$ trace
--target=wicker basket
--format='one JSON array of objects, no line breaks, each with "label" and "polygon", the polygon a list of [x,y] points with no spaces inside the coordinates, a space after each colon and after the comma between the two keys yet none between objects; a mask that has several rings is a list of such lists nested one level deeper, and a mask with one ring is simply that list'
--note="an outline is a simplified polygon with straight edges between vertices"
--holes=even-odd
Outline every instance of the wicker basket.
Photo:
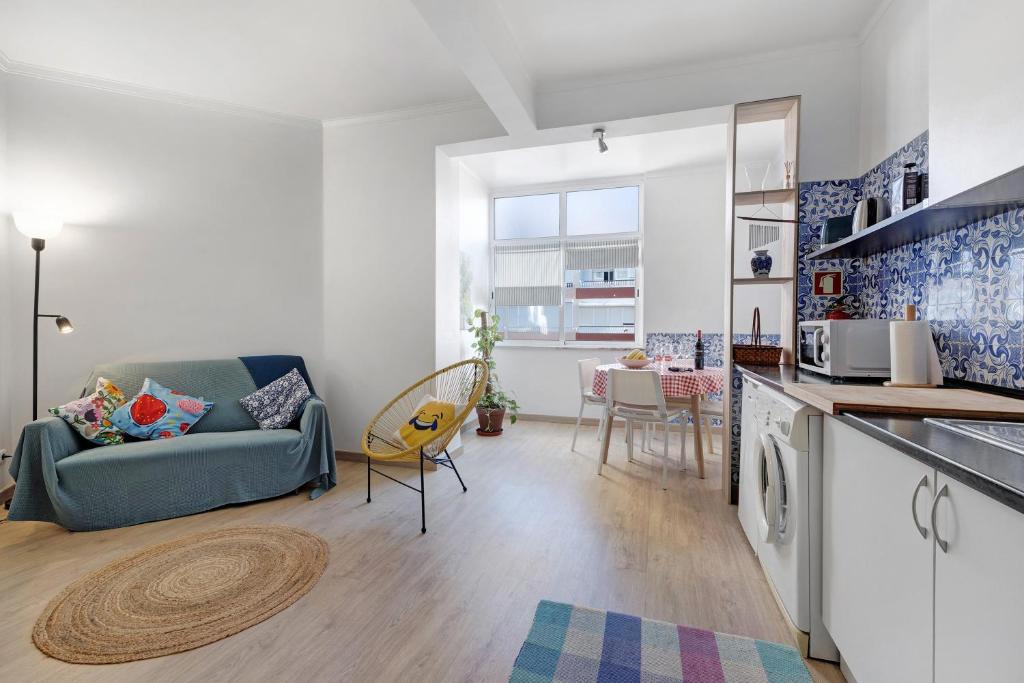
[{"label": "wicker basket", "polygon": [[761,345],[761,328],[759,307],[755,307],[753,314],[751,344],[733,344],[732,349],[732,357],[734,362],[750,365],[762,366],[779,365],[781,358],[782,346]]}]

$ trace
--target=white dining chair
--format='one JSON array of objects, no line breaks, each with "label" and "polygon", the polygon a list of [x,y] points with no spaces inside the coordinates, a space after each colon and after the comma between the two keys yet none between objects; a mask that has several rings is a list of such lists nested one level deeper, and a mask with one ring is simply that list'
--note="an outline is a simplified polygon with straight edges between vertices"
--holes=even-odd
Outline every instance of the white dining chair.
[{"label": "white dining chair", "polygon": [[[597,357],[578,360],[578,368],[580,397],[580,406],[573,436],[571,450],[575,451],[576,442],[585,406],[592,405],[604,407],[606,403],[605,397],[596,396],[593,392],[593,382],[596,369],[600,362]],[[605,413],[602,409],[601,417],[597,432],[599,441],[603,432]]]},{"label": "white dining chair", "polygon": [[720,432],[720,442],[724,443],[725,424],[724,411],[724,405],[722,401],[710,401],[706,397],[702,397],[700,404],[700,412],[702,423],[702,432],[705,436],[706,447],[709,453],[715,453],[714,449],[711,429],[712,425],[712,418],[716,417],[720,419],[721,423]]},{"label": "white dining chair", "polygon": [[[686,415],[676,423],[679,428],[681,441],[680,448],[680,470],[686,470],[687,450],[687,446],[686,441],[688,437],[689,429],[689,410],[683,409]],[[657,424],[651,423],[644,424],[641,449],[647,453],[653,453],[654,446],[653,444],[657,431]],[[668,439],[670,432],[666,432],[665,438]]]},{"label": "white dining chair", "polygon": [[[660,377],[657,371],[617,369],[609,369],[606,397],[606,420],[618,417],[626,421],[627,433],[631,434],[633,422],[661,424],[668,436],[672,420],[686,421],[689,412],[684,409],[669,409],[664,398]],[[662,455],[662,468],[661,483],[663,489],[667,488],[667,472],[669,457],[669,439],[666,437]],[[633,461],[633,438],[628,438],[627,443],[628,460]],[[601,473],[603,463],[599,457],[597,474]]]}]

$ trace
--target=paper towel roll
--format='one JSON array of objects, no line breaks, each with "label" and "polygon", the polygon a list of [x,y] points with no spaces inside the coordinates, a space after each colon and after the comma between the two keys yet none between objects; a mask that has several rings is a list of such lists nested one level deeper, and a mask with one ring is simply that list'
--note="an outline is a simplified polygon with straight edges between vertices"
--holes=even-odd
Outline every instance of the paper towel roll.
[{"label": "paper towel roll", "polygon": [[929,379],[929,363],[928,346],[932,344],[930,328],[927,320],[890,321],[890,342],[891,380],[893,384],[918,385],[928,384]]}]

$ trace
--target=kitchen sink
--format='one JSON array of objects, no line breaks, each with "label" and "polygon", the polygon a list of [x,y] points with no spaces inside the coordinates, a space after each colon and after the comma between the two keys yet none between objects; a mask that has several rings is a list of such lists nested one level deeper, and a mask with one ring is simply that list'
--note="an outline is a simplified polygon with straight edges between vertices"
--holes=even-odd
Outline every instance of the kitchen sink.
[{"label": "kitchen sink", "polygon": [[938,418],[925,418],[925,422],[996,446],[1019,454],[1024,456],[1024,423],[999,421],[990,421]]}]

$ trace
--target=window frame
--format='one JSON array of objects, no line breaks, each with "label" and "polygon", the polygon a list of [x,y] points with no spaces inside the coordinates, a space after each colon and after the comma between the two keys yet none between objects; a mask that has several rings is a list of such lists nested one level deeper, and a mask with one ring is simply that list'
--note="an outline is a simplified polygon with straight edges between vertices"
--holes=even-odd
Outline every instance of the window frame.
[{"label": "window frame", "polygon": [[[610,178],[520,186],[492,189],[489,194],[488,207],[488,221],[489,277],[491,308],[496,311],[494,286],[496,244],[544,244],[557,240],[560,246],[563,297],[559,309],[559,339],[546,340],[509,339],[502,342],[503,346],[558,348],[627,349],[644,345],[643,325],[645,302],[644,294],[645,176],[621,176]],[[564,287],[564,263],[565,245],[567,241],[606,240],[636,236],[638,240],[639,259],[636,275],[636,298],[633,342],[604,340],[600,341],[579,341],[566,339]],[[589,235],[567,235],[567,192],[622,188],[638,186],[638,231],[632,232],[604,233]],[[495,200],[506,198],[559,193],[559,232],[558,237],[495,239]]]}]

